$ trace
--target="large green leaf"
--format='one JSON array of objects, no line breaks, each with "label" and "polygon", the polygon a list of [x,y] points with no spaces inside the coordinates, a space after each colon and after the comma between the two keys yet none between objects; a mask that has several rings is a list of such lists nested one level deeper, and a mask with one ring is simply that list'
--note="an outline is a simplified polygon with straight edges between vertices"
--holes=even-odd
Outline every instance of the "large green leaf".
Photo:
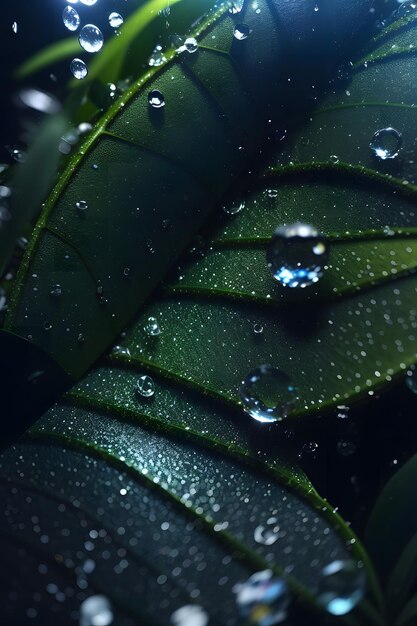
[{"label": "large green leaf", "polygon": [[[166,63],[142,76],[98,121],[87,140],[75,154],[46,202],[21,265],[10,300],[5,329],[47,352],[65,374],[78,379],[114,339],[153,290],[209,214],[264,149],[270,135],[288,121],[292,109],[301,110],[308,105],[310,94],[305,88],[306,76],[320,87],[370,7],[369,1],[351,0],[340,13],[340,3],[333,3],[317,12],[298,1],[290,6],[277,0],[263,0],[255,6],[248,3],[235,18],[224,4],[198,26],[199,51],[195,54],[166,52]],[[165,95],[166,107],[156,110],[148,105],[148,91],[157,88]],[[235,22],[244,20],[253,32],[244,42],[233,37]],[[58,283],[63,296],[53,299],[50,292]],[[8,409],[18,415],[23,408],[12,403]],[[307,50],[312,52],[301,66],[300,62]],[[50,387],[48,374],[40,383]],[[335,26],[330,32],[327,26],[330,21]],[[77,210],[79,203],[89,209]],[[329,57],[329,49],[339,52]]]}]

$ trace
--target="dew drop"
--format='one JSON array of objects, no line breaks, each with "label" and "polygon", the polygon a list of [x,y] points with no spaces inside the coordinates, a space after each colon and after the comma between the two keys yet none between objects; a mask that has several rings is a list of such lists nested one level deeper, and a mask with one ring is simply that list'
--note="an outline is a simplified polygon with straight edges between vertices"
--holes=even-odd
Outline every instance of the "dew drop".
[{"label": "dew drop", "polygon": [[376,157],[382,160],[393,159],[397,157],[402,147],[402,135],[395,129],[391,127],[387,127],[376,132],[373,137],[369,145]]},{"label": "dew drop", "polygon": [[151,337],[159,336],[161,333],[161,329],[159,325],[158,320],[154,317],[149,317],[146,322],[144,326],[144,330],[147,335]]},{"label": "dew drop", "polygon": [[253,326],[253,333],[258,336],[264,333],[264,328],[262,324],[258,323],[254,323]]},{"label": "dew drop", "polygon": [[155,387],[153,379],[147,375],[143,375],[139,377],[136,386],[136,393],[140,396],[145,398],[149,398],[154,396],[155,391]]},{"label": "dew drop", "polygon": [[223,206],[223,210],[226,214],[231,215],[235,215],[239,213],[244,210],[245,206],[245,201],[240,201],[242,202],[237,202],[231,205],[225,205]]},{"label": "dew drop", "polygon": [[112,12],[109,16],[109,23],[112,28],[118,28],[123,24],[124,20],[122,16],[118,13],[116,12]]},{"label": "dew drop", "polygon": [[413,365],[407,370],[405,380],[408,388],[412,393],[417,394],[417,372],[416,367],[417,366]]},{"label": "dew drop", "polygon": [[247,39],[250,33],[250,29],[248,25],[246,24],[237,24],[234,28],[234,32],[233,32],[235,39],[236,39],[240,41]]},{"label": "dew drop", "polygon": [[76,205],[75,205],[78,211],[83,212],[87,210],[88,209],[88,205],[86,201],[82,200],[76,202]]},{"label": "dew drop", "polygon": [[54,284],[50,291],[50,296],[54,298],[58,298],[61,297],[62,293],[62,290],[61,285],[57,284]]},{"label": "dew drop", "polygon": [[184,45],[185,50],[189,53],[195,53],[198,49],[198,43],[196,39],[192,37],[190,37],[185,40]]},{"label": "dew drop", "polygon": [[62,17],[64,25],[68,30],[72,31],[76,31],[80,24],[80,18],[78,12],[74,8],[70,6],[66,6],[63,11]]},{"label": "dew drop", "polygon": [[352,561],[345,561],[337,560],[326,566],[322,571],[317,598],[317,602],[330,614],[339,616],[344,615],[353,610],[364,596],[366,581],[365,575],[361,567],[356,563]]},{"label": "dew drop", "polygon": [[157,67],[161,65],[165,62],[166,62],[166,58],[163,53],[161,45],[157,45],[154,49],[150,58],[148,62],[149,66],[153,67]]},{"label": "dew drop", "polygon": [[171,616],[170,620],[173,626],[207,626],[209,619],[207,614],[201,606],[195,605],[185,605],[174,612]]},{"label": "dew drop", "polygon": [[96,26],[92,24],[86,24],[81,30],[78,37],[80,45],[83,49],[90,53],[96,53],[102,48],[104,41],[103,35],[100,29]]},{"label": "dew drop", "polygon": [[148,95],[148,101],[150,106],[157,109],[161,108],[165,106],[165,99],[162,93],[158,90],[152,90]]},{"label": "dew drop", "polygon": [[236,594],[236,602],[241,617],[254,626],[271,626],[283,622],[287,616],[287,609],[291,599],[289,590],[285,581],[278,578],[274,578],[272,570],[265,570],[254,574],[244,583],[237,584],[233,589]]},{"label": "dew drop", "polygon": [[300,223],[296,223],[291,225],[279,227],[275,232],[272,238],[267,251],[267,259],[268,265],[273,275],[280,284],[293,288],[299,287],[303,288],[317,282],[322,276],[328,257],[328,245],[324,236],[312,226]]},{"label": "dew drop", "polygon": [[88,69],[84,61],[78,58],[74,58],[71,62],[70,64],[70,68],[71,72],[76,79],[80,80],[85,79],[88,73]]},{"label": "dew drop", "polygon": [[18,25],[16,21],[15,20],[12,24],[12,30],[14,34],[17,34],[18,30]]},{"label": "dew drop", "polygon": [[113,621],[113,612],[109,601],[105,596],[99,595],[94,595],[83,601],[80,607],[80,626],[109,626]]},{"label": "dew drop", "polygon": [[297,400],[297,395],[296,390],[290,378],[278,369],[269,365],[263,365],[250,372],[242,382],[240,389],[240,397],[242,401],[245,412],[257,421],[264,423],[272,423],[283,420],[289,415]]}]

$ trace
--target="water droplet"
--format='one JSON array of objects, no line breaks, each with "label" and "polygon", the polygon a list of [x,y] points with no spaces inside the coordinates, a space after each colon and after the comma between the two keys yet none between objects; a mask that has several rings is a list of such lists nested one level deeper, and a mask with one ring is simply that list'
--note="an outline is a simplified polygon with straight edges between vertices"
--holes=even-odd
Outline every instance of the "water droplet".
[{"label": "water droplet", "polygon": [[197,51],[198,47],[198,43],[196,39],[192,37],[190,37],[185,40],[184,45],[185,50],[189,53],[194,53]]},{"label": "water droplet", "polygon": [[339,454],[346,457],[350,456],[354,454],[356,450],[356,445],[351,441],[343,439],[342,439],[338,441],[337,446],[337,450]]},{"label": "water droplet", "polygon": [[245,412],[258,421],[264,423],[271,423],[283,420],[287,417],[297,401],[297,394],[294,385],[289,377],[278,369],[269,365],[263,365],[258,368],[250,372],[242,382],[240,390],[240,397],[242,401]]},{"label": "water droplet", "polygon": [[159,325],[158,320],[154,317],[149,317],[146,322],[144,326],[144,330],[147,335],[151,337],[159,336],[161,333],[161,329]]},{"label": "water droplet", "polygon": [[100,29],[96,26],[92,24],[86,24],[81,30],[78,37],[80,45],[83,49],[90,53],[94,53],[99,51],[102,48],[104,41],[103,35]]},{"label": "water droplet", "polygon": [[347,419],[349,415],[349,413],[350,407],[349,407],[345,405],[338,405],[337,408],[337,412],[336,414],[338,419]]},{"label": "water droplet", "polygon": [[154,396],[155,391],[155,387],[153,379],[147,375],[142,375],[138,380],[136,386],[136,393],[141,396],[147,398]]},{"label": "water droplet", "polygon": [[247,39],[250,33],[250,29],[248,25],[244,24],[237,24],[234,28],[234,34],[233,32],[235,39],[236,39],[240,41]]},{"label": "water droplet", "polygon": [[314,456],[317,451],[319,447],[317,443],[317,442],[310,441],[304,443],[301,449],[301,453],[299,454],[299,458],[302,458],[307,455],[315,457]]},{"label": "water droplet", "polygon": [[241,202],[237,202],[231,205],[228,204],[223,206],[223,211],[228,214],[230,215],[234,215],[240,213],[245,207],[245,203],[246,202],[242,201]]},{"label": "water droplet", "polygon": [[173,613],[170,620],[173,626],[207,626],[209,619],[208,615],[201,606],[195,605],[187,605],[180,608]]},{"label": "water droplet", "polygon": [[336,155],[331,155],[330,158],[330,162],[333,164],[338,164],[339,162],[339,157]]},{"label": "water droplet", "polygon": [[112,349],[112,354],[115,355],[130,357],[131,355],[129,348],[119,345],[115,345]]},{"label": "water droplet", "polygon": [[237,14],[241,12],[243,7],[244,0],[228,0],[228,4],[229,12],[232,14]]},{"label": "water droplet", "polygon": [[94,595],[83,601],[80,607],[80,626],[109,626],[113,621],[113,612],[109,601],[105,596],[99,595]]},{"label": "water droplet", "polygon": [[157,67],[161,65],[165,62],[166,62],[166,58],[163,53],[162,51],[162,47],[158,44],[153,51],[151,56],[148,62],[149,66],[153,67]]},{"label": "water droplet", "polygon": [[264,332],[264,328],[262,324],[258,323],[254,323],[253,326],[253,331],[255,335],[260,335]]},{"label": "water droplet", "polygon": [[18,95],[21,104],[34,110],[47,114],[52,115],[57,113],[61,110],[61,106],[58,100],[53,96],[43,91],[33,88],[27,88],[21,90]]},{"label": "water droplet", "polygon": [[70,68],[71,72],[76,79],[81,80],[85,78],[88,74],[88,69],[84,61],[78,58],[74,58],[71,62],[70,64]]},{"label": "water droplet", "polygon": [[265,194],[266,194],[268,198],[273,199],[277,198],[278,194],[278,190],[274,188],[270,188],[266,190]]},{"label": "water droplet", "polygon": [[345,561],[337,560],[326,566],[322,571],[317,598],[318,603],[328,611],[331,615],[344,615],[352,611],[364,596],[366,581],[365,575],[363,569],[356,563],[352,561]]},{"label": "water droplet", "polygon": [[9,152],[11,157],[17,162],[20,163],[24,163],[26,159],[26,155],[24,151],[17,147],[14,146],[10,146],[7,148]]},{"label": "water droplet", "polygon": [[87,6],[92,6],[96,4],[97,0],[80,0],[81,3]]},{"label": "water droplet", "polygon": [[12,30],[14,34],[17,34],[18,30],[18,25],[16,21],[15,20],[12,24]]},{"label": "water droplet", "polygon": [[373,137],[369,145],[375,156],[382,160],[393,159],[397,157],[402,147],[402,135],[395,129],[391,127],[387,127],[376,132]]},{"label": "water droplet", "polygon": [[157,109],[161,108],[165,106],[165,99],[162,93],[158,90],[152,90],[148,95],[148,101],[150,106]]},{"label": "water droplet", "polygon": [[76,31],[80,24],[80,18],[78,12],[74,8],[70,6],[66,6],[63,11],[62,17],[64,25],[68,30],[72,31]]},{"label": "water droplet", "polygon": [[112,12],[109,16],[109,23],[112,28],[118,28],[123,24],[124,20],[122,16],[118,13],[116,12]]},{"label": "water droplet", "polygon": [[54,284],[50,291],[50,296],[54,298],[59,298],[62,294],[62,290],[61,285],[57,284],[55,286]]},{"label": "water droplet", "polygon": [[271,626],[283,622],[287,616],[287,609],[291,599],[289,590],[285,581],[278,578],[274,578],[272,570],[265,570],[254,574],[244,583],[237,584],[234,588],[236,595],[236,601],[241,617],[254,626]]},{"label": "water droplet", "polygon": [[408,370],[406,373],[406,379],[405,379],[407,387],[409,388],[411,392],[417,394],[417,373],[416,366],[412,365]]},{"label": "water droplet", "polygon": [[298,223],[287,226],[278,227],[272,238],[267,251],[267,259],[268,265],[273,275],[280,284],[294,288],[298,287],[303,288],[317,282],[323,274],[324,267],[328,259],[328,245],[324,236],[312,226]]},{"label": "water droplet", "polygon": [[272,517],[267,520],[266,524],[257,526],[254,532],[254,538],[256,542],[262,545],[273,545],[279,538],[279,532],[280,528],[277,522],[277,518]]},{"label": "water droplet", "polygon": [[78,211],[83,212],[87,210],[88,209],[88,205],[86,201],[82,200],[76,202],[76,209],[77,207]]}]

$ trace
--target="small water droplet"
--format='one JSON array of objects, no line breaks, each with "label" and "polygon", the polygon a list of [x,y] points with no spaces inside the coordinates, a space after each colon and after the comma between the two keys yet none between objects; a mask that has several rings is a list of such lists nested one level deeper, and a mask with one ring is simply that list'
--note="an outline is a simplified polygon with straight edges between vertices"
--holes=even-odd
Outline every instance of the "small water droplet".
[{"label": "small water droplet", "polygon": [[344,615],[353,610],[364,596],[366,581],[365,573],[361,567],[353,561],[345,561],[337,560],[326,566],[322,571],[317,598],[317,602],[328,612],[333,615]]},{"label": "small water droplet", "polygon": [[278,190],[274,188],[268,188],[265,193],[268,198],[273,199],[277,198],[278,194]]},{"label": "small water droplet", "polygon": [[339,162],[339,157],[336,155],[331,155],[330,158],[330,162],[333,164],[338,164]]},{"label": "small water droplet", "polygon": [[299,223],[286,226],[278,227],[272,238],[267,251],[267,262],[272,274],[281,285],[293,288],[299,287],[304,288],[317,282],[323,274],[324,268],[328,258],[328,245],[324,236],[312,226]]},{"label": "small water droplet", "polygon": [[417,372],[416,367],[417,366],[413,365],[407,370],[406,375],[406,379],[405,377],[406,384],[410,391],[416,394],[417,394]]},{"label": "small water droplet", "polygon": [[96,26],[92,24],[86,24],[81,30],[78,37],[80,45],[83,49],[90,53],[96,53],[102,48],[104,41],[103,35],[100,29]]},{"label": "small water droplet", "polygon": [[174,612],[171,616],[170,620],[173,626],[206,626],[209,622],[209,618],[207,614],[201,606],[195,605],[185,605]]},{"label": "small water droplet", "polygon": [[144,326],[144,330],[147,335],[151,337],[155,337],[160,335],[161,333],[161,329],[157,319],[154,317],[149,317],[146,322]]},{"label": "small water droplet", "polygon": [[123,24],[124,20],[122,16],[118,13],[116,12],[112,12],[109,16],[109,23],[112,28],[118,28]]},{"label": "small water droplet", "polygon": [[58,298],[61,297],[62,293],[62,290],[61,285],[57,284],[54,284],[50,291],[50,296],[54,298]]},{"label": "small water droplet", "polygon": [[234,27],[234,31],[233,33],[236,40],[242,41],[248,38],[248,37],[250,33],[250,29],[248,25],[246,24],[238,24]]},{"label": "small water droplet", "polygon": [[228,204],[223,206],[223,211],[228,214],[231,215],[235,215],[239,213],[244,210],[245,206],[245,202],[243,201],[237,202],[230,205]]},{"label": "small water droplet", "polygon": [[349,413],[350,407],[345,405],[338,405],[337,407],[337,411],[336,415],[338,419],[347,419],[349,415]]},{"label": "small water droplet", "polygon": [[70,64],[70,68],[71,72],[76,79],[81,80],[85,78],[88,74],[88,69],[84,61],[78,58],[74,58],[71,62]]},{"label": "small water droplet", "polygon": [[197,40],[193,37],[190,37],[185,40],[184,45],[185,50],[189,53],[195,53],[198,49],[198,44]]},{"label": "small water droplet", "polygon": [[297,400],[297,395],[296,390],[289,377],[278,369],[269,365],[262,365],[248,374],[248,375],[242,382],[240,390],[240,397],[242,401],[245,412],[258,421],[264,423],[271,423],[283,420],[289,415]]},{"label": "small water droplet", "polygon": [[149,92],[148,97],[148,101],[150,106],[157,109],[161,108],[165,106],[165,99],[162,93],[158,90],[153,90]]},{"label": "small water droplet", "polygon": [[131,355],[129,348],[124,346],[119,345],[115,345],[112,349],[112,354],[115,355],[130,357]]},{"label": "small water droplet", "polygon": [[254,334],[259,336],[260,335],[264,332],[264,327],[262,324],[258,323],[254,323],[253,326],[253,332]]},{"label": "small water droplet", "polygon": [[96,4],[97,0],[80,0],[81,3],[87,6],[92,6]]},{"label": "small water droplet", "polygon": [[154,49],[150,58],[148,62],[149,66],[153,67],[157,67],[161,65],[166,62],[166,58],[163,53],[161,45],[157,45]]},{"label": "small water droplet", "polygon": [[18,30],[18,25],[16,21],[15,20],[12,24],[12,30],[14,34],[17,34]]},{"label": "small water droplet", "polygon": [[279,539],[279,535],[280,527],[277,522],[277,518],[272,517],[267,520],[265,524],[257,526],[254,532],[254,538],[256,542],[262,545],[273,545]]},{"label": "small water droplet", "polygon": [[94,595],[83,601],[80,607],[80,626],[109,626],[113,621],[113,614],[110,602],[105,596],[99,595]]},{"label": "small water droplet", "polygon": [[88,209],[88,205],[86,201],[82,200],[76,202],[76,205],[75,205],[78,211],[83,212],[87,210]]},{"label": "small water droplet", "polygon": [[139,377],[136,386],[136,393],[140,396],[146,398],[150,398],[154,396],[155,391],[155,387],[153,379],[147,375],[143,375]]},{"label": "small water droplet", "polygon": [[382,160],[393,159],[397,157],[402,147],[402,135],[395,129],[391,127],[387,127],[376,132],[373,137],[369,145],[375,156]]},{"label": "small water droplet", "polygon": [[70,6],[66,6],[63,11],[62,17],[64,25],[68,30],[72,31],[76,31],[80,24],[80,17],[78,13],[74,8]]},{"label": "small water droplet", "polygon": [[244,583],[237,584],[233,590],[236,594],[236,601],[240,615],[249,623],[254,626],[273,626],[284,621],[287,616],[287,611],[291,598],[287,583],[282,579],[274,578],[272,570],[265,570],[254,574]]}]

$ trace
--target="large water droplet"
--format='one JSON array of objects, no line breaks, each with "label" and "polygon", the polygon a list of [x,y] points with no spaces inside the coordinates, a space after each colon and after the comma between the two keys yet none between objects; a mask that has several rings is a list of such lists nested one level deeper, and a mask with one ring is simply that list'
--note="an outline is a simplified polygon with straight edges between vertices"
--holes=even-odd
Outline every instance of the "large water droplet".
[{"label": "large water droplet", "polygon": [[344,615],[352,611],[364,596],[366,582],[366,578],[363,570],[355,561],[345,561],[337,560],[326,566],[322,571],[317,598],[318,603],[333,615]]},{"label": "large water droplet", "polygon": [[247,39],[250,33],[250,29],[248,25],[246,24],[237,24],[234,28],[234,32],[233,32],[235,39],[239,40],[240,41]]},{"label": "large water droplet", "polygon": [[103,35],[100,29],[96,26],[92,24],[86,24],[81,30],[78,37],[80,45],[83,49],[90,53],[94,53],[99,51],[102,48],[104,41]]},{"label": "large water droplet", "polygon": [[207,626],[209,619],[208,615],[201,606],[195,605],[185,605],[174,612],[171,616],[171,623],[175,626]]},{"label": "large water droplet", "polygon": [[64,8],[62,16],[63,22],[66,28],[71,31],[76,31],[80,24],[80,18],[78,12],[72,7],[68,6]]},{"label": "large water droplet", "polygon": [[112,28],[118,28],[123,24],[124,20],[122,16],[118,13],[116,12],[112,12],[109,16],[109,23]]},{"label": "large water droplet", "polygon": [[152,90],[148,95],[148,101],[150,106],[154,108],[161,108],[165,106],[165,99],[163,94],[158,90]]},{"label": "large water droplet", "polygon": [[369,145],[375,156],[382,160],[393,159],[397,157],[402,147],[402,135],[395,129],[391,127],[387,127],[376,132],[373,137]]},{"label": "large water droplet", "polygon": [[328,259],[328,245],[324,236],[312,226],[300,223],[279,227],[275,232],[272,238],[267,251],[267,259],[268,265],[273,275],[282,285],[294,288],[298,287],[303,288],[317,282],[323,274],[324,268]]},{"label": "large water droplet", "polygon": [[159,336],[161,333],[161,329],[157,319],[154,317],[149,317],[146,322],[144,326],[144,330],[147,335],[151,337]]},{"label": "large water droplet", "polygon": [[70,65],[70,69],[73,75],[76,79],[80,80],[84,79],[87,75],[88,73],[88,69],[84,61],[78,58],[76,58],[71,61]]},{"label": "large water droplet", "polygon": [[234,591],[236,594],[236,601],[241,617],[254,626],[271,626],[283,622],[287,616],[287,609],[291,599],[289,590],[285,581],[278,578],[274,578],[272,570],[265,570],[254,574],[245,583],[241,583],[235,586]]},{"label": "large water droplet", "polygon": [[155,387],[153,379],[147,375],[142,375],[138,380],[136,386],[136,393],[140,396],[145,398],[149,398],[153,396],[155,392]]},{"label": "large water droplet", "polygon": [[99,595],[94,595],[83,601],[80,607],[80,626],[109,626],[113,621],[113,612],[109,601],[105,596]]},{"label": "large water droplet", "polygon": [[263,365],[258,368],[250,372],[247,377],[243,380],[240,390],[240,395],[245,412],[258,421],[264,423],[271,423],[283,420],[287,417],[293,408],[297,400],[297,395],[296,390],[290,378],[278,369],[269,365]]}]

